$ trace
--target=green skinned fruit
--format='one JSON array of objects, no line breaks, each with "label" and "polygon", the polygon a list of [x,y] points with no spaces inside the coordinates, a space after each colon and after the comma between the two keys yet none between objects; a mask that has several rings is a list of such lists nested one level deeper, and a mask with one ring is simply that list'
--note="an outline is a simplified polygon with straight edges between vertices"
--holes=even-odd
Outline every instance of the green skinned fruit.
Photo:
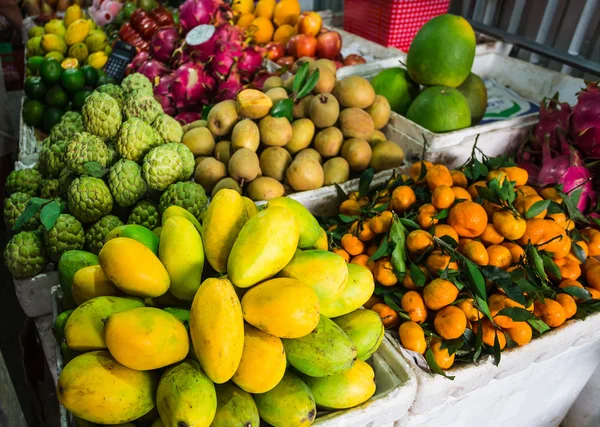
[{"label": "green skinned fruit", "polygon": [[52,330],[54,335],[57,342],[61,343],[65,340],[64,330],[67,322],[73,311],[74,310],[68,310],[59,314],[56,318],[53,325]]},{"label": "green skinned fruit", "polygon": [[167,307],[162,310],[171,314],[175,317],[185,326],[189,333],[190,311],[190,310],[180,308],[172,307]]},{"label": "green skinned fruit", "polygon": [[321,300],[320,305],[321,313],[327,317],[332,318],[344,315],[354,311],[366,303],[373,293],[375,286],[372,273],[365,267],[355,264],[347,263],[348,273],[348,280],[341,295],[334,299]]},{"label": "green skinned fruit", "polygon": [[370,365],[361,360],[357,360],[355,364],[349,369],[343,372],[322,378],[303,377],[304,380],[310,389],[318,407],[323,409],[330,410],[347,409],[358,405],[366,401],[375,393],[376,387],[374,380],[374,372]]},{"label": "green skinned fruit", "polygon": [[304,337],[293,339],[282,339],[288,362],[301,373],[314,377],[323,377],[335,374],[350,368],[353,364],[357,354],[357,349],[348,336],[331,320],[321,315],[320,321],[314,331]]},{"label": "green skinned fruit", "polygon": [[112,239],[120,237],[124,237],[133,239],[143,244],[151,250],[154,254],[158,255],[159,237],[150,230],[140,225],[134,224],[128,224],[126,225],[118,226],[110,231],[105,238],[105,243]]},{"label": "green skinned fruit", "polygon": [[63,294],[62,304],[64,308],[75,308],[76,305],[72,298],[72,292],[71,290],[74,276],[77,271],[84,267],[95,265],[99,265],[98,256],[89,252],[77,250],[72,250],[64,253],[61,257],[58,264],[58,271],[59,281]]},{"label": "green skinned fruit", "polygon": [[299,249],[304,249],[312,247],[317,241],[320,235],[320,227],[318,222],[314,216],[300,203],[293,199],[286,197],[278,197],[270,200],[267,204],[267,208],[274,206],[280,206],[289,210],[292,215],[298,222],[300,229],[300,235],[298,245]]},{"label": "green skinned fruit", "polygon": [[307,385],[299,378],[290,372],[286,372],[283,378],[276,387],[265,393],[253,395],[261,418],[274,426],[306,427],[311,425],[314,421],[316,416],[316,405],[312,393]]},{"label": "green skinned fruit", "polygon": [[103,296],[94,298],[85,302],[76,308],[71,315],[68,320],[65,327],[65,335],[67,346],[71,349],[77,351],[84,351],[101,350],[107,348],[104,335],[104,321],[110,314],[145,306],[139,299],[131,298],[107,296]]},{"label": "green skinned fruit", "polygon": [[157,393],[157,406],[160,417],[166,427],[177,427],[186,426],[209,427],[215,415],[217,406],[217,399],[214,385],[202,370],[198,362],[194,360],[187,359],[182,362],[168,369],[163,375],[159,383]]},{"label": "green skinned fruit", "polygon": [[226,384],[216,385],[217,403],[217,409],[214,420],[212,422],[211,427],[238,427],[242,426],[253,427],[258,427],[260,423],[258,410],[252,396],[235,385],[230,383],[224,383]]},{"label": "green skinned fruit", "polygon": [[365,361],[378,349],[384,337],[385,329],[379,315],[375,311],[359,309],[353,312],[337,318],[333,320],[346,334],[356,346],[358,359]]}]

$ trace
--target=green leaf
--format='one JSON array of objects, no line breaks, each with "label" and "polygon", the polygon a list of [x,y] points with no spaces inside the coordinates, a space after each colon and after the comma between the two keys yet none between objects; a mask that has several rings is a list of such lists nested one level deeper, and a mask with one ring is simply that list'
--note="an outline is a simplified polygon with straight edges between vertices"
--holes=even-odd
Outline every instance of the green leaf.
[{"label": "green leaf", "polygon": [[85,174],[92,176],[92,177],[101,178],[108,173],[109,169],[102,166],[100,163],[96,162],[88,162],[84,163],[83,167]]},{"label": "green leaf", "polygon": [[297,98],[299,99],[304,97],[311,93],[318,81],[320,76],[320,72],[318,68],[311,73],[303,87],[298,91]]},{"label": "green leaf", "polygon": [[498,366],[500,362],[501,356],[501,350],[499,342],[498,334],[504,333],[502,331],[498,330],[496,330],[495,339],[494,337],[493,356],[493,365]]},{"label": "green leaf", "polygon": [[506,307],[499,311],[497,315],[500,316],[500,315],[510,317],[513,321],[518,322],[526,321],[533,318],[535,317],[532,313],[525,309],[517,307]]},{"label": "green leaf", "polygon": [[455,376],[448,376],[439,366],[435,360],[431,347],[426,350],[425,358],[429,366],[432,371],[433,372],[439,375],[441,375],[450,380],[454,380]]},{"label": "green leaf", "polygon": [[350,216],[343,214],[338,214],[339,218],[345,223],[351,223],[355,221],[360,219],[360,217],[358,216]]},{"label": "green leaf", "polygon": [[288,98],[279,101],[273,106],[269,114],[274,117],[283,117],[287,118],[290,122],[293,121],[293,101]]},{"label": "green leaf", "polygon": [[511,277],[509,273],[502,269],[496,266],[483,266],[481,269],[484,277],[488,280],[494,282],[502,280],[506,280],[510,281]]},{"label": "green leaf", "polygon": [[448,235],[445,235],[440,238],[440,239],[449,245],[454,249],[458,247],[458,242]]},{"label": "green leaf", "polygon": [[579,188],[576,190],[572,191],[567,195],[563,193],[563,204],[567,211],[569,218],[575,221],[580,221],[585,223],[589,223],[588,219],[584,216],[577,206],[582,194],[583,188]]},{"label": "green leaf", "polygon": [[469,281],[472,285],[476,294],[477,295],[484,300],[486,299],[486,290],[484,277],[476,264],[469,260],[465,259],[464,266],[465,264],[466,269],[465,273]]},{"label": "green leaf", "polygon": [[334,183],[335,187],[338,198],[338,200],[340,203],[348,199],[348,196],[338,183]]},{"label": "green leaf", "polygon": [[477,295],[474,295],[474,299],[478,308],[482,312],[491,320],[493,319],[489,310],[489,307],[486,300]]},{"label": "green leaf", "polygon": [[478,194],[482,199],[487,200],[495,204],[500,204],[501,202],[499,198],[496,193],[492,189],[478,185],[475,187],[478,193]]},{"label": "green leaf", "polygon": [[374,176],[374,168],[368,168],[361,174],[359,182],[359,199],[367,195],[369,191],[370,186]]},{"label": "green leaf", "polygon": [[551,329],[550,328],[550,327],[540,319],[532,318],[527,321],[530,326],[534,329],[540,334],[542,334]]},{"label": "green leaf", "polygon": [[372,208],[372,211],[377,212],[383,212],[383,211],[388,209],[389,207],[389,202],[387,202],[379,206],[375,207]]},{"label": "green leaf", "polygon": [[426,276],[424,272],[415,264],[411,261],[409,271],[410,277],[415,286],[420,287],[424,287],[426,282]]},{"label": "green leaf", "polygon": [[443,209],[442,211],[438,212],[435,216],[435,218],[440,220],[445,219],[448,217],[449,211],[448,209]]},{"label": "green leaf", "polygon": [[419,182],[423,180],[427,174],[427,167],[425,163],[421,162],[420,165],[421,165],[420,170],[419,176],[418,177],[417,182]]},{"label": "green leaf", "polygon": [[540,200],[542,201],[535,202],[527,211],[525,215],[526,218],[529,219],[536,217],[538,215],[548,208],[551,202],[551,200]]},{"label": "green leaf", "polygon": [[39,212],[41,208],[44,204],[48,203],[48,200],[36,197],[32,197],[28,202],[24,210],[21,214],[17,219],[13,227],[13,230],[18,231],[23,225],[27,221],[35,216]]},{"label": "green leaf", "polygon": [[375,261],[386,255],[387,255],[388,249],[388,242],[387,238],[382,239],[382,240],[380,245],[373,255],[369,258],[371,261]]},{"label": "green leaf", "polygon": [[572,242],[571,248],[573,251],[576,257],[582,264],[586,262],[586,255],[582,247],[576,242]]},{"label": "green leaf", "polygon": [[495,282],[497,287],[503,290],[509,298],[523,305],[527,303],[525,295],[522,289],[515,283],[510,280],[499,280]]},{"label": "green leaf", "polygon": [[587,290],[585,288],[581,288],[577,286],[568,286],[564,288],[563,287],[563,292],[577,298],[579,298],[585,301],[592,299],[591,293]]},{"label": "green leaf", "polygon": [[298,70],[294,78],[293,85],[293,92],[297,94],[305,82],[309,71],[309,63],[305,62]]},{"label": "green leaf", "polygon": [[537,274],[541,279],[545,281],[548,279],[544,266],[544,262],[542,258],[536,248],[529,243],[526,249],[527,256],[530,262],[530,266],[532,266]]},{"label": "green leaf", "polygon": [[600,218],[592,217],[591,218],[593,222],[594,222],[596,226],[600,226]]},{"label": "green leaf", "polygon": [[214,106],[215,105],[205,105],[202,110],[202,114],[201,116],[202,120],[207,120],[209,112],[211,111]]},{"label": "green leaf", "polygon": [[390,297],[387,295],[385,295],[384,298],[384,303],[386,304],[395,311],[398,312],[399,312],[403,311],[399,305]]},{"label": "green leaf", "polygon": [[550,214],[563,213],[564,211],[561,206],[561,205],[551,200],[549,205],[548,207],[547,214]]},{"label": "green leaf", "polygon": [[560,279],[562,278],[561,273],[559,268],[555,263],[549,256],[544,254],[542,257],[543,262],[545,270],[547,270],[551,276],[556,277],[554,278]]},{"label": "green leaf", "polygon": [[61,212],[63,207],[60,201],[55,200],[43,206],[40,215],[40,219],[46,230],[50,230],[53,227]]},{"label": "green leaf", "polygon": [[419,230],[420,228],[420,227],[415,221],[405,218],[400,218],[400,222],[406,227],[411,229],[415,229]]}]

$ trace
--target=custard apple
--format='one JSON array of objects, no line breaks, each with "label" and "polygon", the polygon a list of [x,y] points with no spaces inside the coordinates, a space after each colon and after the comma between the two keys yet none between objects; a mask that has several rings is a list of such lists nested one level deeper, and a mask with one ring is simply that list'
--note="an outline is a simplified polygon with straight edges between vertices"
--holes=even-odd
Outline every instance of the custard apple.
[{"label": "custard apple", "polygon": [[98,87],[95,91],[105,93],[109,95],[114,98],[117,102],[120,108],[122,109],[124,101],[124,93],[123,89],[119,86],[114,84],[106,84]]},{"label": "custard apple", "polygon": [[50,144],[54,144],[60,141],[69,141],[75,134],[75,133],[84,131],[83,121],[79,122],[61,122],[56,125],[51,129],[48,139]]},{"label": "custard apple", "polygon": [[111,212],[113,205],[113,198],[107,185],[101,179],[87,176],[74,179],[68,189],[68,206],[71,213],[79,220],[83,223],[88,223],[96,221]]},{"label": "custard apple", "polygon": [[156,118],[152,124],[153,128],[157,130],[164,142],[175,142],[180,143],[183,136],[183,130],[181,124],[176,120],[172,117],[166,114],[159,114]]},{"label": "custard apple", "polygon": [[136,224],[141,225],[149,229],[153,229],[161,224],[161,215],[158,210],[158,208],[155,204],[151,202],[146,200],[142,200],[135,205],[128,219],[128,224]]},{"label": "custard apple", "polygon": [[142,169],[142,176],[151,189],[162,191],[170,185],[178,180],[182,174],[183,167],[181,158],[176,147],[172,144],[165,144],[152,149],[148,153],[144,158]]},{"label": "custard apple", "polygon": [[81,250],[85,242],[85,233],[82,224],[74,216],[67,214],[60,214],[52,228],[44,232],[44,242],[47,255],[51,261],[57,262],[63,253],[70,250]]},{"label": "custard apple", "polygon": [[16,278],[27,278],[35,276],[43,271],[47,263],[47,259],[44,250],[42,240],[39,232],[29,231],[23,231],[12,237],[8,243],[4,251],[4,262],[11,274]]},{"label": "custard apple", "polygon": [[153,148],[162,143],[160,136],[149,124],[138,118],[131,118],[122,123],[115,142],[115,148],[118,154],[122,157],[139,163],[147,153]]},{"label": "custard apple", "polygon": [[53,199],[59,196],[60,192],[59,191],[59,179],[49,179],[47,180],[43,180],[40,189],[40,197],[44,199]]},{"label": "custard apple", "polygon": [[85,236],[85,246],[86,250],[97,255],[99,253],[104,244],[105,238],[110,231],[119,226],[123,225],[123,223],[116,215],[107,215],[90,226]]},{"label": "custard apple", "polygon": [[121,83],[121,87],[123,91],[126,96],[135,91],[141,91],[141,93],[153,94],[153,88],[152,84],[148,78],[144,75],[140,73],[133,73],[124,78]]},{"label": "custard apple", "polygon": [[144,196],[147,190],[147,185],[142,176],[142,167],[133,161],[126,159],[121,159],[115,165],[111,167],[108,176],[108,185],[115,201],[121,206],[126,207],[132,206]]},{"label": "custard apple", "polygon": [[71,183],[77,176],[74,172],[64,167],[60,172],[58,180],[59,180],[59,194],[66,197],[68,192],[68,188],[70,187]]},{"label": "custard apple", "polygon": [[189,180],[194,172],[195,168],[195,159],[193,154],[189,148],[185,144],[179,143],[170,143],[167,145],[173,145],[177,150],[181,158],[182,162],[182,172],[179,178],[180,181],[184,181]]},{"label": "custard apple", "polygon": [[155,120],[158,115],[163,113],[162,106],[155,99],[152,93],[147,94],[147,93],[135,91],[126,97],[123,109],[123,113],[125,120],[134,117],[140,118],[150,125]]},{"label": "custard apple", "polygon": [[117,101],[109,95],[101,92],[93,92],[86,100],[82,108],[83,123],[86,131],[103,139],[106,140],[115,136],[122,121],[122,115],[121,110]]},{"label": "custard apple", "polygon": [[29,194],[33,196],[38,194],[42,179],[42,177],[39,171],[35,169],[22,169],[18,170],[13,170],[8,176],[6,182],[6,189],[9,194],[19,192]]},{"label": "custard apple", "polygon": [[[10,195],[9,197],[5,199],[4,206],[4,221],[7,229],[12,230],[18,218],[22,214],[31,198],[31,196],[25,193],[21,193],[17,192]],[[39,225],[39,214],[35,217],[31,218],[25,222],[21,228],[21,230],[35,230]]]},{"label": "custard apple", "polygon": [[173,205],[179,206],[187,210],[194,215],[197,219],[201,220],[208,206],[208,199],[204,188],[199,184],[192,182],[176,182],[178,183],[171,184],[161,196],[159,203],[159,209],[161,216],[165,209]]},{"label": "custard apple", "polygon": [[100,164],[104,167],[107,165],[108,157],[108,150],[106,144],[97,136],[84,132],[76,134],[69,142],[66,147],[65,156],[65,162],[67,167],[71,170],[79,174],[85,174],[84,164],[88,162],[96,162]]},{"label": "custard apple", "polygon": [[113,143],[109,144],[107,144],[108,156],[107,165],[105,166],[110,167],[116,163],[119,159],[119,155],[117,152]]},{"label": "custard apple", "polygon": [[82,119],[82,115],[79,112],[75,111],[67,111],[62,117],[60,122],[65,123],[79,124],[83,125]]},{"label": "custard apple", "polygon": [[60,171],[65,167],[64,154],[67,145],[66,141],[59,141],[53,144],[45,144],[40,152],[39,159],[39,169],[43,176],[49,178],[58,178]]}]

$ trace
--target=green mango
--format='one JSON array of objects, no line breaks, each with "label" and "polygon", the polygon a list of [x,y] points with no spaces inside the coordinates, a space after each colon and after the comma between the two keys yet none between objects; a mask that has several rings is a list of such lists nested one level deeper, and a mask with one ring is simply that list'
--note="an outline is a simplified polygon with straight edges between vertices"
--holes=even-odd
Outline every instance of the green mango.
[{"label": "green mango", "polygon": [[52,330],[55,337],[58,343],[62,343],[65,339],[64,330],[67,322],[69,318],[73,311],[74,310],[68,310],[59,314],[56,318],[53,325]]},{"label": "green mango", "polygon": [[105,243],[112,239],[119,237],[124,237],[133,239],[143,244],[151,250],[154,254],[158,255],[159,237],[149,229],[137,224],[128,224],[126,225],[118,226],[111,230],[107,235],[105,239]]},{"label": "green mango", "polygon": [[321,314],[331,318],[341,316],[349,313],[359,308],[366,303],[373,293],[375,286],[373,276],[369,269],[360,265],[350,263],[347,264],[348,272],[348,278],[345,286],[341,294],[333,299],[321,299],[320,304]]},{"label": "green mango", "polygon": [[311,425],[314,421],[316,417],[316,405],[311,390],[302,380],[292,373],[288,371],[276,387],[265,393],[253,395],[261,418],[273,426],[290,427],[306,427]]},{"label": "green mango", "polygon": [[230,382],[222,384],[215,385],[217,397],[217,408],[214,420],[212,422],[211,427],[258,427],[260,424],[259,414],[255,403],[251,395]]},{"label": "green mango", "polygon": [[99,264],[98,256],[89,252],[77,250],[65,251],[58,262],[58,269],[59,283],[63,293],[62,306],[66,309],[75,308],[76,305],[72,297],[72,290],[73,277],[78,270],[85,267]]},{"label": "green mango", "polygon": [[174,216],[178,216],[183,217],[189,220],[194,226],[198,231],[198,232],[202,234],[202,227],[199,222],[194,215],[193,215],[187,210],[179,206],[173,205],[165,209],[162,215],[161,220],[161,224],[164,225],[166,221],[170,218]]},{"label": "green mango", "polygon": [[282,339],[288,362],[301,373],[314,377],[323,377],[335,374],[351,367],[357,355],[357,349],[348,336],[331,320],[321,315],[319,323],[312,333],[300,338],[290,339]]},{"label": "green mango", "polygon": [[134,308],[145,306],[139,299],[128,297],[100,296],[92,299],[85,302],[76,308],[70,316],[66,323],[64,331],[67,345],[71,350],[82,351],[102,350],[107,348],[104,335],[104,320],[111,314],[128,310]]},{"label": "green mango", "polygon": [[171,314],[177,318],[184,325],[188,331],[189,333],[190,311],[190,310],[180,308],[168,307],[167,307],[163,309],[163,310]]},{"label": "green mango", "polygon": [[166,427],[195,426],[209,426],[215,416],[217,405],[217,400],[215,388],[212,382],[203,372],[199,363],[194,360],[187,359],[182,362],[168,369],[163,375],[159,383],[156,398],[158,410],[161,419]]},{"label": "green mango", "polygon": [[374,379],[374,372],[370,365],[361,360],[357,360],[355,364],[348,370],[327,377],[319,378],[305,377],[303,378],[311,391],[318,407],[322,409],[331,410],[345,409],[354,407],[366,401],[375,393],[376,387]]},{"label": "green mango", "polygon": [[299,248],[304,249],[310,248],[315,245],[320,236],[321,230],[319,223],[316,219],[302,204],[295,200],[288,197],[277,197],[268,201],[267,208],[271,206],[278,206],[286,208],[296,220],[300,228],[300,233],[298,245]]},{"label": "green mango", "polygon": [[357,359],[365,361],[379,348],[384,336],[385,329],[380,317],[377,313],[371,310],[363,309],[359,309],[345,315],[332,320],[342,329],[355,345],[357,349]]}]

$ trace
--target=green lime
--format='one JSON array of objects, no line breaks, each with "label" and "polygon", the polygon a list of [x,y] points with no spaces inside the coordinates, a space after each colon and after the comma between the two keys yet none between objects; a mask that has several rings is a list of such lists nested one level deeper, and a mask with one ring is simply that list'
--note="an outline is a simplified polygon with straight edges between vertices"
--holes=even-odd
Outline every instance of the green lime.
[{"label": "green lime", "polygon": [[407,110],[411,103],[417,96],[420,90],[419,85],[412,81],[405,69],[398,67],[383,70],[370,81],[376,94],[384,96],[389,101],[391,109],[398,114],[405,115]]},{"label": "green lime", "polygon": [[43,115],[42,122],[42,127],[45,132],[49,133],[53,126],[59,123],[61,119],[65,112],[63,109],[58,108],[54,107],[50,107],[45,110]]},{"label": "green lime", "polygon": [[46,105],[50,107],[64,107],[68,102],[68,94],[59,86],[54,86],[48,90],[46,94],[45,101]]},{"label": "green lime", "polygon": [[41,123],[44,111],[44,107],[42,103],[36,100],[29,100],[24,103],[23,108],[23,119],[26,124],[33,126],[37,126]]},{"label": "green lime", "polygon": [[45,58],[42,62],[39,73],[43,80],[47,84],[53,84],[59,81],[63,70],[60,64],[56,59],[50,58]]},{"label": "green lime", "polygon": [[87,90],[80,90],[73,95],[72,100],[72,108],[75,110],[80,110],[82,107],[86,99],[92,92]]},{"label": "green lime", "polygon": [[91,66],[89,65],[85,65],[80,68],[84,76],[85,80],[85,85],[88,86],[92,87],[96,87],[98,81],[99,75],[97,70]]},{"label": "green lime", "polygon": [[32,56],[34,57],[30,57],[27,61],[27,68],[31,70],[32,72],[37,73],[40,69],[42,63],[44,59],[44,57],[40,56]]},{"label": "green lime", "polygon": [[47,91],[47,89],[44,83],[40,77],[32,76],[34,77],[29,77],[25,80],[24,89],[25,93],[29,99],[37,100],[39,101],[43,101]]},{"label": "green lime", "polygon": [[98,83],[97,85],[99,86],[107,84],[116,84],[116,82],[114,78],[106,74],[99,76]]},{"label": "green lime", "polygon": [[79,69],[71,68],[63,71],[60,81],[61,81],[61,85],[67,92],[73,93],[80,90],[84,88],[85,84],[85,80],[84,73]]},{"label": "green lime", "polygon": [[61,53],[57,51],[53,51],[48,53],[45,55],[45,58],[52,58],[59,62],[60,64],[64,59],[64,55]]}]

